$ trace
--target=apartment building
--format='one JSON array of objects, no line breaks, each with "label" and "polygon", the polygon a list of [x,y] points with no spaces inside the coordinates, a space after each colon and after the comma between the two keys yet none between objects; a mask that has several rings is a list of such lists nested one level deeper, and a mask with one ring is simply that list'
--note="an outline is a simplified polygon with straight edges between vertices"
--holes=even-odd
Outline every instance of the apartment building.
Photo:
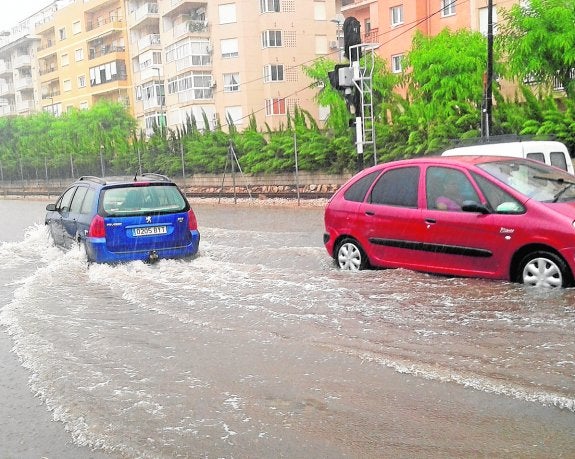
[{"label": "apartment building", "polygon": [[328,0],[236,0],[214,1],[166,0],[127,0],[129,33],[135,96],[134,112],[141,126],[149,131],[154,124],[176,127],[192,116],[200,128],[213,127],[217,120],[224,126],[231,122],[240,130],[247,126],[249,116],[254,115],[260,128],[266,124],[273,129],[286,125],[287,113],[293,113],[296,106],[310,112],[319,121],[326,115],[313,99],[317,90],[308,88],[312,82],[304,74],[302,65],[309,65],[320,56],[338,55],[335,40],[337,28],[332,19],[336,16],[335,2]]},{"label": "apartment building", "polygon": [[36,58],[38,67],[38,80],[40,102],[39,109],[52,112],[57,115],[72,108],[86,109],[103,99],[121,103],[129,109],[133,108],[133,92],[129,65],[130,61],[128,47],[125,2],[121,0],[77,0],[60,9],[56,10],[50,18],[36,25],[35,31],[38,41]]},{"label": "apartment building", "polygon": [[34,33],[35,24],[50,18],[62,3],[61,1],[55,1],[31,16],[24,18],[8,30],[0,32],[0,116],[28,115],[37,111],[39,104],[37,81],[37,64],[36,55],[37,39]]}]

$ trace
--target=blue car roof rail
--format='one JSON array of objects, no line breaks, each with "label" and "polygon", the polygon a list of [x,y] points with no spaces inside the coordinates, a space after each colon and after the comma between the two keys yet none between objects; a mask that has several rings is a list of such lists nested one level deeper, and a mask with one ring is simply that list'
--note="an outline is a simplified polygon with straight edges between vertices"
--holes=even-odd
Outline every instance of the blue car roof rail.
[{"label": "blue car roof rail", "polygon": [[78,179],[80,181],[91,181],[95,182],[106,185],[106,181],[103,179],[99,177],[93,176],[83,176]]}]

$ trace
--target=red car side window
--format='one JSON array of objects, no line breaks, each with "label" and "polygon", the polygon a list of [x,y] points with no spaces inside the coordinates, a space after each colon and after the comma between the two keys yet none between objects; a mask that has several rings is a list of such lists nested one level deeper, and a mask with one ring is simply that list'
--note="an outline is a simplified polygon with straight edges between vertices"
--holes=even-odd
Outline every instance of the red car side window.
[{"label": "red car side window", "polygon": [[403,167],[389,170],[384,173],[375,184],[371,192],[370,202],[374,204],[380,204],[413,208],[417,208],[418,204],[418,190],[420,170],[419,167]]}]

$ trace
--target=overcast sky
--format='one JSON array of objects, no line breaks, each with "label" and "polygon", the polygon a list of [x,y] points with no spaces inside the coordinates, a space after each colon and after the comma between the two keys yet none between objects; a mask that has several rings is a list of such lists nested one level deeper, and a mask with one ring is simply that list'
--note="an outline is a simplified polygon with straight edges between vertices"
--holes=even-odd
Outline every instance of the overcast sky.
[{"label": "overcast sky", "polygon": [[3,7],[0,13],[0,30],[7,30],[21,20],[40,10],[42,8],[52,3],[52,0],[0,0],[0,3]]}]

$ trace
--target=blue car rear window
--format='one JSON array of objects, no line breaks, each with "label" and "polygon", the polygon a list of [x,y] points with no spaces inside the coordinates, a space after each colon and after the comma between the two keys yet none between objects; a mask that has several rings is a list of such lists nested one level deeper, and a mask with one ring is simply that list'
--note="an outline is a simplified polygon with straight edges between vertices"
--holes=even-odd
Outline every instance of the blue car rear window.
[{"label": "blue car rear window", "polygon": [[103,189],[100,206],[105,216],[112,216],[135,215],[154,213],[176,213],[188,210],[188,203],[175,185],[155,184],[148,184],[146,185],[116,187]]}]

